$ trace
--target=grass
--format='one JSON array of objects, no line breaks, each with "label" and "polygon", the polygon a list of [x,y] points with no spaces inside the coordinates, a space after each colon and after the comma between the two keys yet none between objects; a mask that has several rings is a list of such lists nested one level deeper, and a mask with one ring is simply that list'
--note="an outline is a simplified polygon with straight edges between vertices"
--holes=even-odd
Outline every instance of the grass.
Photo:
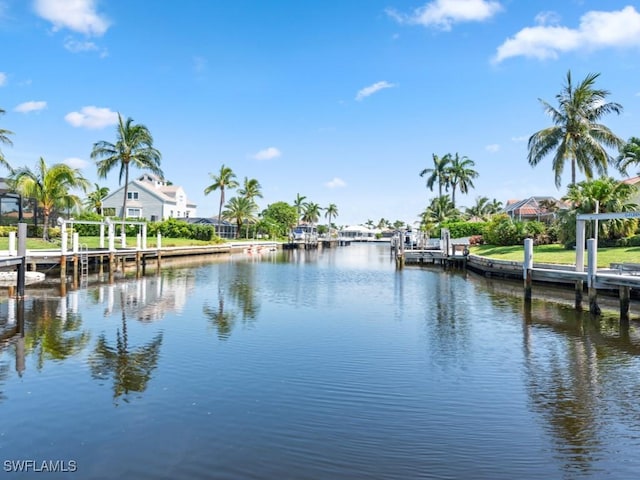
[{"label": "grass", "polygon": [[[605,247],[603,248],[598,248],[598,257],[597,259],[598,267],[609,267],[611,263],[640,263],[640,247]],[[534,247],[534,252],[533,256],[534,262],[540,263],[563,264],[575,264],[575,250],[567,250],[561,245],[540,245]],[[471,247],[469,251],[473,254],[503,260],[516,261],[522,262],[524,258],[524,246],[503,246],[481,245]],[[585,264],[586,262],[586,250],[585,252]]]}]

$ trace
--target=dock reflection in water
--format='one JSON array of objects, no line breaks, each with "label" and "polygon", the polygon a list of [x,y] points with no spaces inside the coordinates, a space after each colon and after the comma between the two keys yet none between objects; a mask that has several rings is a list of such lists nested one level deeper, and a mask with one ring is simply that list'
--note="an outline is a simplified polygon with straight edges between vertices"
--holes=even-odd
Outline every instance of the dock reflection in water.
[{"label": "dock reflection in water", "polygon": [[141,279],[96,285],[61,296],[49,290],[30,290],[24,303],[23,330],[15,313],[15,301],[7,298],[0,306],[0,330],[6,333],[0,347],[0,450],[4,459],[75,460],[80,478],[389,478],[511,479],[516,478],[634,478],[640,468],[636,453],[640,444],[640,378],[640,337],[637,322],[621,330],[613,316],[598,322],[569,308],[535,299],[528,310],[523,304],[521,285],[487,279],[463,272],[445,272],[437,268],[406,268],[398,273],[384,245],[357,245],[324,251],[292,251],[253,255],[233,255],[221,261],[180,266]]}]

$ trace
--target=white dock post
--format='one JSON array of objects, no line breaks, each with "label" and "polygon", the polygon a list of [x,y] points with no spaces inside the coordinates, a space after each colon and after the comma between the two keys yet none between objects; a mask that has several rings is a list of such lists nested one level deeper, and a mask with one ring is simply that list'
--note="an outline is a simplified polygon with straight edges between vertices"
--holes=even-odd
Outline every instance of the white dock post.
[{"label": "white dock post", "polygon": [[141,250],[142,243],[141,234],[139,233],[137,233],[136,238],[136,250]]},{"label": "white dock post", "polygon": [[126,248],[126,234],[125,227],[126,226],[122,225],[121,236],[121,246],[122,248]]},{"label": "white dock post", "polygon": [[147,225],[146,223],[142,225],[142,249],[145,250],[147,249]]},{"label": "white dock post", "polygon": [[79,250],[79,234],[78,232],[74,232],[72,235],[72,244],[73,254],[78,254]]},{"label": "white dock post", "polygon": [[592,315],[599,315],[601,312],[600,308],[597,303],[597,292],[595,283],[596,279],[597,265],[597,244],[595,239],[588,239],[587,242],[588,266],[588,275],[587,279],[588,285],[589,310]]},{"label": "white dock post", "polygon": [[8,255],[11,256],[16,256],[17,253],[16,248],[16,232],[11,231],[13,232],[9,232],[9,240]]},{"label": "white dock post", "polygon": [[99,230],[99,236],[100,238],[99,243],[99,247],[100,249],[104,249],[105,245],[104,238],[104,223],[100,223]]},{"label": "white dock post", "polygon": [[158,232],[157,235],[157,243],[156,247],[157,249],[161,249],[161,244],[162,236],[160,232]]},{"label": "white dock post", "polygon": [[531,302],[532,296],[532,280],[533,258],[533,240],[529,238],[524,240],[524,259],[523,266],[524,288],[524,298],[525,302]]}]

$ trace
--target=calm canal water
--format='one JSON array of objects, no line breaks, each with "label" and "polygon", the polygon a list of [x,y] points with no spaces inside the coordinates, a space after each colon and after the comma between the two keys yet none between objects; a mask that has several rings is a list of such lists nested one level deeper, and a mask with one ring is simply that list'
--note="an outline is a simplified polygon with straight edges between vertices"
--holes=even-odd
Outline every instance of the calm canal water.
[{"label": "calm canal water", "polygon": [[[640,341],[637,323],[622,333],[612,318],[596,324],[568,308],[536,301],[528,312],[520,299],[521,288],[464,273],[409,267],[397,273],[386,245],[354,245],[324,252],[267,252],[258,257],[245,255],[221,257],[210,263],[171,268],[156,276],[89,286],[61,297],[49,290],[30,290],[25,306],[25,335],[0,344],[0,455],[5,473],[19,468],[18,460],[34,460],[30,473],[6,473],[7,478],[41,477],[42,462],[54,461],[71,472],[50,474],[50,478],[117,479],[633,479],[640,475]],[[6,299],[0,306],[0,326],[5,332],[14,326],[13,302]]]}]

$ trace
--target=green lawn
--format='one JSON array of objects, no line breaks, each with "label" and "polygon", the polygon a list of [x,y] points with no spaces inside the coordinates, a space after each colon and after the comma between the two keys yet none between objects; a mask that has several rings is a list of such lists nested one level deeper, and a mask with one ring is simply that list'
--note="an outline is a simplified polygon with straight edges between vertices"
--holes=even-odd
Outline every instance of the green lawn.
[{"label": "green lawn", "polygon": [[[640,263],[640,247],[609,247],[598,249],[598,267],[609,267],[611,263]],[[534,247],[534,262],[544,263],[567,264],[575,264],[575,250],[568,250],[560,245],[542,245]],[[472,254],[505,260],[522,262],[524,258],[524,246],[500,246],[482,245],[480,246],[474,246],[469,249]],[[586,250],[585,252],[585,264],[586,262]]]}]

